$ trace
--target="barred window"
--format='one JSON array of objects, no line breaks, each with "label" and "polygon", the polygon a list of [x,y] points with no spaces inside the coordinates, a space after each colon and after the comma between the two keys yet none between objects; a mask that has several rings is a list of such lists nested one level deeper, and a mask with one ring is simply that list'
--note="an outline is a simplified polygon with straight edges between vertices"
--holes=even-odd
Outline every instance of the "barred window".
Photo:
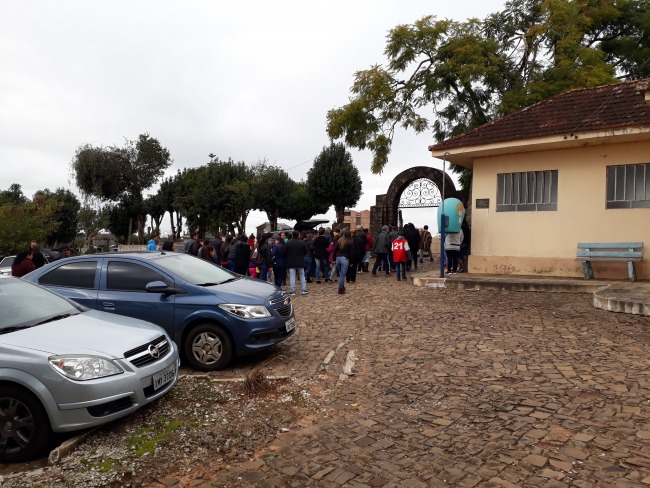
[{"label": "barred window", "polygon": [[497,174],[497,212],[518,211],[557,211],[558,170],[552,170],[541,171],[506,173]]},{"label": "barred window", "polygon": [[643,164],[627,165],[607,166],[607,197],[606,208],[610,209],[621,208],[650,208],[650,163]]}]

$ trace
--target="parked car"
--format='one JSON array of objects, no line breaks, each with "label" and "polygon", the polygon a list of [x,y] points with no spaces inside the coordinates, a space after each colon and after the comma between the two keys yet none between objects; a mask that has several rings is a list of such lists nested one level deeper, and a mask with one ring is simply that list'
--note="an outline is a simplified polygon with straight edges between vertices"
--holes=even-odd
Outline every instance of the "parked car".
[{"label": "parked car", "polygon": [[0,262],[0,275],[11,276],[12,274],[11,267],[13,263],[16,256],[14,255],[12,256],[7,256],[3,258]]},{"label": "parked car", "polygon": [[270,347],[286,339],[294,333],[296,324],[292,302],[288,294],[277,287],[261,280],[244,277],[190,255],[172,252],[114,252],[71,257],[51,263],[24,276],[23,279],[36,283],[91,308],[150,321],[164,328],[178,345],[183,357],[192,368],[205,371],[221,369],[228,365],[234,356],[247,355]]},{"label": "parked car", "polygon": [[89,309],[42,288],[17,278],[0,277],[0,462],[15,462],[27,460],[40,455],[51,441],[54,432],[74,431],[102,424],[127,415],[168,392],[175,383],[180,362],[177,346],[159,326],[143,321]]}]

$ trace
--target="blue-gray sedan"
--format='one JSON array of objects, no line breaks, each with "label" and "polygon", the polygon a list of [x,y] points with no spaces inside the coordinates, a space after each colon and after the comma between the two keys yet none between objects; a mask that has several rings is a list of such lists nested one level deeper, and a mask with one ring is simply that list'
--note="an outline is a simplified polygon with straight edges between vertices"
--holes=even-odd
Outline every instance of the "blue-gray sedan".
[{"label": "blue-gray sedan", "polygon": [[288,294],[275,286],[257,279],[247,278],[190,255],[171,252],[130,252],[94,254],[57,260],[26,275],[22,279],[36,283],[90,308],[146,320],[163,327],[179,347],[186,361],[192,368],[205,371],[221,369],[228,365],[234,355],[247,355],[270,347],[286,339],[294,333],[296,324],[292,303]]}]

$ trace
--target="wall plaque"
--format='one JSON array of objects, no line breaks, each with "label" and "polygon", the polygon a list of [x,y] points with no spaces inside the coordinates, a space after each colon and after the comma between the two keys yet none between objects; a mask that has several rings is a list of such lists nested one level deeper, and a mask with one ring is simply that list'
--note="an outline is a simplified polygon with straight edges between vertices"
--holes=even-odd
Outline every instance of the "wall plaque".
[{"label": "wall plaque", "polygon": [[487,198],[483,199],[476,199],[475,202],[475,208],[480,209],[485,209],[489,208],[489,199]]}]

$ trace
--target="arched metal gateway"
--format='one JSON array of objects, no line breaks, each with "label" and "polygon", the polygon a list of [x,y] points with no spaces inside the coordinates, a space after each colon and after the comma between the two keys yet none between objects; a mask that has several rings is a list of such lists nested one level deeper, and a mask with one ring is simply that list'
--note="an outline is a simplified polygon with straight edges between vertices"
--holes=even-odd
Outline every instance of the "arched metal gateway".
[{"label": "arched metal gateway", "polygon": [[455,184],[448,174],[444,174],[441,170],[429,167],[418,166],[406,170],[395,177],[391,183],[386,194],[376,196],[376,204],[370,208],[370,232],[375,236],[383,224],[402,226],[400,208],[411,208],[438,207],[442,199],[443,177],[445,182],[445,198],[455,197],[465,203],[467,199],[466,191],[457,190]]}]

